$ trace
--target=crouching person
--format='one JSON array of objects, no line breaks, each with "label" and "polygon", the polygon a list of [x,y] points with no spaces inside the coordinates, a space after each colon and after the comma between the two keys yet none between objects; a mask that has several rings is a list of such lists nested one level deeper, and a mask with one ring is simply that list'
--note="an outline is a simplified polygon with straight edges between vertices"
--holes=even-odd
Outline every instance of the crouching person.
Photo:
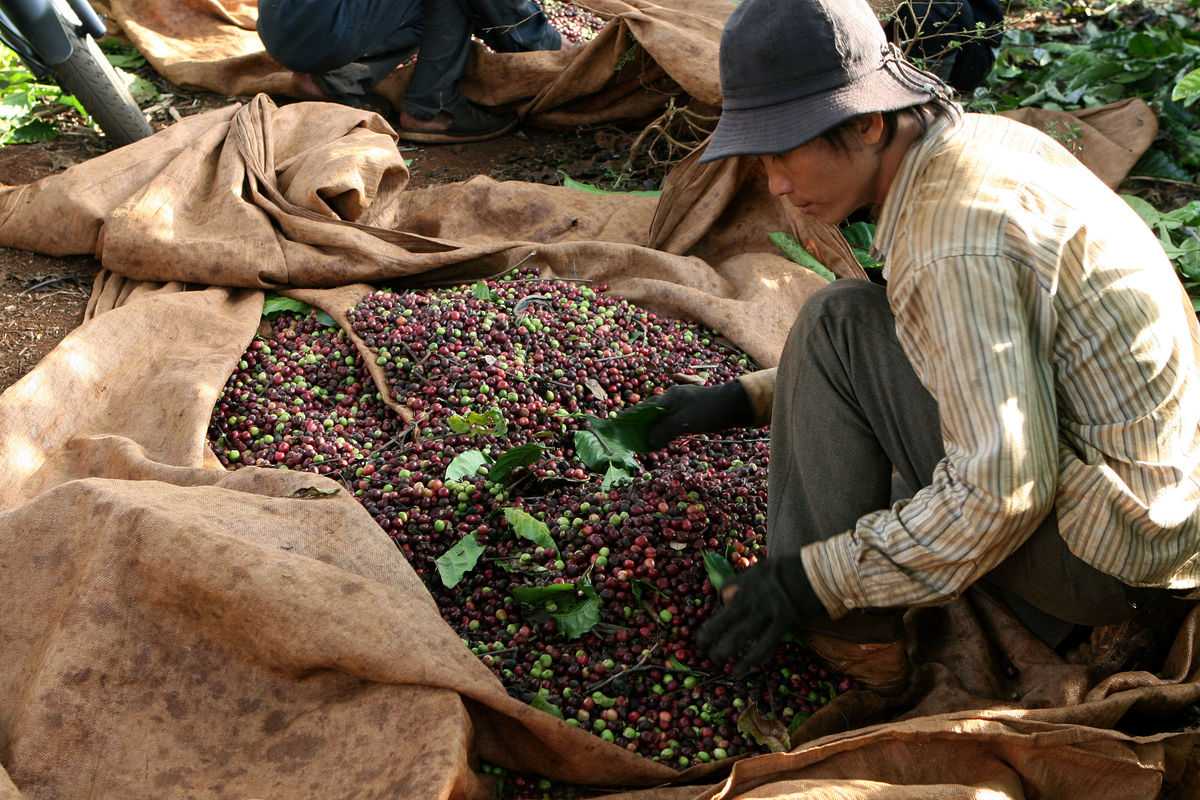
[{"label": "crouching person", "polygon": [[404,105],[397,119],[401,139],[428,143],[481,141],[505,134],[517,125],[516,115],[482,108],[466,99],[457,88],[468,63],[471,35],[477,35],[497,52],[517,52],[561,49],[561,37],[533,0],[395,0],[260,0],[258,32],[270,56],[301,75],[304,95],[386,112],[386,101],[371,92],[374,86],[419,50]]},{"label": "crouching person", "polygon": [[[899,691],[909,678],[901,615],[906,608],[946,602],[975,585],[999,600],[1045,643],[1056,647],[1082,626],[1115,625],[1144,612],[1186,607],[1178,598],[1200,585],[1200,329],[1190,303],[1156,238],[1126,204],[1050,136],[1002,117],[963,113],[939,79],[917,70],[889,47],[864,0],[743,0],[729,21],[719,50],[724,112],[703,159],[757,156],[766,170],[771,193],[831,225],[865,207],[876,215],[876,255],[887,264],[887,288],[864,281],[837,281],[808,300],[790,334],[779,367],[716,388],[677,387],[652,401],[666,410],[650,434],[659,446],[682,434],[771,422],[768,557],[739,577],[720,611],[700,630],[700,641],[716,660],[736,658],[741,672],[766,659],[786,633],[805,630],[815,651],[876,690]],[[915,493],[891,505],[893,469]],[[806,41],[802,58],[788,42]]]}]

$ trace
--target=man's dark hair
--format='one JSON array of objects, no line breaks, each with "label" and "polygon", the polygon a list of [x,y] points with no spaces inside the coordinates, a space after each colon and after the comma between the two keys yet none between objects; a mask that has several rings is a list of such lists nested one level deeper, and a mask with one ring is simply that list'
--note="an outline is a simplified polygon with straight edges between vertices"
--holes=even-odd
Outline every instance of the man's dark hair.
[{"label": "man's dark hair", "polygon": [[[900,118],[905,115],[913,117],[920,127],[922,134],[926,132],[930,124],[938,118],[949,115],[953,112],[947,104],[939,100],[931,100],[922,104],[885,112],[881,112],[884,126],[884,135],[879,149],[886,148],[893,140],[899,125]],[[848,152],[853,141],[853,126],[866,115],[857,115],[836,126],[821,133],[818,138],[823,139],[835,149],[843,153]]]}]

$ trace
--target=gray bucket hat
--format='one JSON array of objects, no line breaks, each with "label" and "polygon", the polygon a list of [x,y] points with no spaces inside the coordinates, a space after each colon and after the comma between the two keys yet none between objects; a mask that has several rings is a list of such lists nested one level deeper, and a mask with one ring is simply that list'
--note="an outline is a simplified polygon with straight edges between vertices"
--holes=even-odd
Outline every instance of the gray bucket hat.
[{"label": "gray bucket hat", "polygon": [[727,22],[720,42],[719,62],[723,100],[720,121],[700,161],[705,162],[733,156],[784,153],[856,116],[871,112],[884,112],[917,105],[939,98],[949,103],[952,91],[943,82],[909,64],[887,40],[879,21],[865,0],[742,0]]}]

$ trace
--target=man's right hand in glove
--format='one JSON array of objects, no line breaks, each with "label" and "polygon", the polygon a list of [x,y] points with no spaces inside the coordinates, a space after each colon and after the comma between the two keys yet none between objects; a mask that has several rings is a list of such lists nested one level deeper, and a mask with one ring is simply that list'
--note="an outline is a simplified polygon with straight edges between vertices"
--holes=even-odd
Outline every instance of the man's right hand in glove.
[{"label": "man's right hand in glove", "polygon": [[678,385],[643,404],[657,406],[665,411],[647,431],[647,441],[652,449],[658,450],[680,436],[699,433],[710,433],[753,424],[754,413],[750,398],[739,380],[711,387],[689,385]]}]

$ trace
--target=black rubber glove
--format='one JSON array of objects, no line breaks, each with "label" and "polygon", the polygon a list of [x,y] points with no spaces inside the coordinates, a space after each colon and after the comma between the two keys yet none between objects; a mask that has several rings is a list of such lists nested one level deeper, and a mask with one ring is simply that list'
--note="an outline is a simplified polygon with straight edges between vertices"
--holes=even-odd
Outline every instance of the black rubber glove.
[{"label": "black rubber glove", "polygon": [[752,567],[733,581],[736,591],[727,605],[712,616],[701,628],[698,635],[698,643],[714,662],[722,662],[741,655],[735,669],[735,677],[740,678],[767,659],[785,636],[805,620],[825,615],[826,611],[813,590],[799,555],[775,559],[769,559]]},{"label": "black rubber glove", "polygon": [[740,381],[735,381],[711,387],[678,385],[643,404],[661,407],[667,412],[657,419],[647,431],[647,442],[654,451],[660,449],[679,436],[698,433],[709,433],[753,424],[754,414],[750,400]]}]

